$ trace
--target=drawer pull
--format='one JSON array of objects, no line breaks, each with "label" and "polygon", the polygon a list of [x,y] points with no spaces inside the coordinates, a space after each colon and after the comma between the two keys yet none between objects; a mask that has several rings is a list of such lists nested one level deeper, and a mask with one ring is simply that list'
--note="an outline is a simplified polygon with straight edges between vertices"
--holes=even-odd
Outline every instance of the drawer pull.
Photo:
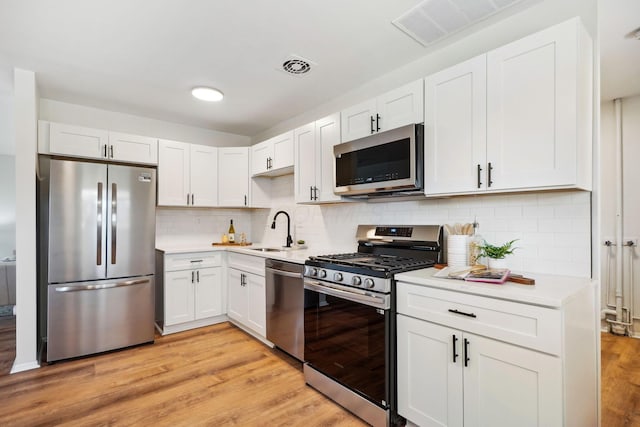
[{"label": "drawer pull", "polygon": [[455,314],[463,315],[469,317],[474,318],[478,317],[473,313],[468,313],[464,312],[454,309],[449,309],[448,311]]},{"label": "drawer pull", "polygon": [[201,259],[197,260],[191,260],[190,263],[200,263],[204,261]]},{"label": "drawer pull", "polygon": [[453,334],[452,337],[453,337],[452,342],[452,349],[453,359],[453,363],[456,363],[457,357],[459,356],[456,351],[456,344],[458,339],[457,338],[455,334]]}]

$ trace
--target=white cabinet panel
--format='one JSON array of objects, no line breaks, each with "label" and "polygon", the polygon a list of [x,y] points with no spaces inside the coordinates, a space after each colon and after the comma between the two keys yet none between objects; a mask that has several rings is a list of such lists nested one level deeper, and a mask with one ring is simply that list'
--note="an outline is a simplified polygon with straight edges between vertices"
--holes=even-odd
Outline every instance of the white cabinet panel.
[{"label": "white cabinet panel", "polygon": [[271,143],[273,144],[273,158],[271,168],[276,170],[280,169],[293,167],[294,161],[294,148],[293,131],[290,131],[271,139]]},{"label": "white cabinet panel", "polygon": [[189,180],[190,158],[190,144],[175,141],[159,140],[158,184],[158,206],[187,206],[190,202],[190,184]]},{"label": "white cabinet panel", "polygon": [[249,327],[262,336],[266,336],[266,290],[265,277],[252,274],[246,274],[245,287],[247,288],[248,308],[247,316],[246,320]]},{"label": "white cabinet panel", "polygon": [[223,314],[222,272],[222,268],[206,268],[196,270],[196,276],[194,297],[195,303],[195,319],[201,319],[216,316]]},{"label": "white cabinet panel", "polygon": [[376,113],[377,115],[376,99],[374,98],[348,108],[341,111],[341,134],[342,142],[345,142],[363,137],[377,132],[376,123]]},{"label": "white cabinet panel", "polygon": [[169,326],[194,320],[194,296],[192,278],[193,271],[183,270],[185,271],[174,271],[165,273],[164,287],[165,307],[164,324]]},{"label": "white cabinet panel", "polygon": [[288,174],[293,172],[294,158],[294,135],[293,131],[289,131],[260,143],[251,147],[251,176],[261,175],[270,176],[276,176]]},{"label": "white cabinet panel", "polygon": [[[49,123],[49,143],[48,152],[55,154],[68,155],[68,156],[99,159],[107,159],[108,132],[107,131],[57,123]],[[41,147],[40,152],[47,152]],[[43,132],[42,125],[39,130]],[[46,121],[41,123],[46,125]]]},{"label": "white cabinet panel", "polygon": [[427,194],[468,193],[486,190],[485,170],[486,166],[486,55],[481,55],[425,78],[425,190]]},{"label": "white cabinet panel", "polygon": [[192,195],[192,205],[202,207],[214,207],[218,205],[218,149],[214,147],[192,144],[190,146],[190,191]]},{"label": "white cabinet panel", "polygon": [[255,145],[251,147],[251,174],[254,175],[265,173],[269,170],[270,163],[273,157],[273,145],[270,139],[261,143]]},{"label": "white cabinet panel", "polygon": [[295,151],[294,190],[296,202],[300,203],[313,201],[314,197],[314,188],[316,185],[316,167],[318,162],[316,160],[317,151],[315,137],[315,122],[298,128],[294,131]]},{"label": "white cabinet panel", "polygon": [[243,324],[247,322],[248,304],[247,296],[248,292],[244,284],[245,280],[244,275],[247,274],[233,268],[229,268],[227,272],[228,278],[227,282],[228,288],[228,296],[227,313],[229,317]]},{"label": "white cabinet panel", "polygon": [[156,165],[158,162],[158,142],[157,138],[125,134],[123,133],[109,132],[109,159],[119,161],[123,161]]},{"label": "white cabinet panel", "polygon": [[218,190],[218,196],[219,206],[224,207],[242,207],[249,206],[249,147],[227,147],[218,149],[218,169],[219,173]]}]

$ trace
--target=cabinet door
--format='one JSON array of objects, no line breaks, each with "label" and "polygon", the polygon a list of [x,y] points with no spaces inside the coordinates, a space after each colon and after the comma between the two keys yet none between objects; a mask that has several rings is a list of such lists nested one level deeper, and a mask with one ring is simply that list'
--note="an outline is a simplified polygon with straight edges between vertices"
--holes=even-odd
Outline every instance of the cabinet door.
[{"label": "cabinet door", "polygon": [[109,150],[108,154],[109,158],[117,161],[139,163],[156,165],[158,162],[158,141],[156,138],[112,132],[109,132]]},{"label": "cabinet door", "polygon": [[316,186],[316,173],[317,155],[315,135],[315,123],[311,123],[294,130],[295,150],[294,186],[295,200],[298,203],[304,203],[313,202],[314,198],[314,189]]},{"label": "cabinet door", "polygon": [[273,147],[272,140],[268,140],[261,143],[255,145],[251,147],[251,175],[255,175],[264,173],[268,171],[273,158]]},{"label": "cabinet door", "polygon": [[247,319],[246,325],[262,336],[266,336],[266,288],[265,277],[249,273],[245,273],[246,279],[246,285],[248,302]]},{"label": "cabinet door", "polygon": [[426,106],[425,125],[425,191],[427,195],[485,191],[486,185],[486,55],[481,55],[425,78],[425,102]]},{"label": "cabinet door", "polygon": [[287,167],[293,167],[294,163],[294,131],[290,131],[271,139],[273,147],[273,158],[269,169],[281,169]]},{"label": "cabinet door", "polygon": [[165,140],[159,140],[158,171],[158,206],[185,206],[190,204],[189,193],[189,181],[190,151],[189,144],[180,142]]},{"label": "cabinet door", "polygon": [[181,271],[165,272],[164,289],[164,317],[166,326],[178,324],[194,320],[194,292],[195,272],[192,270],[185,270]]},{"label": "cabinet door", "polygon": [[218,149],[214,147],[192,144],[190,146],[190,185],[192,205],[203,207],[216,207],[218,203]]},{"label": "cabinet door", "polygon": [[50,123],[49,134],[49,152],[53,154],[60,154],[77,157],[102,159],[107,157],[108,131],[56,123]]},{"label": "cabinet door", "polygon": [[488,108],[487,139],[487,160],[492,166],[490,189],[503,189],[568,185],[576,183],[576,122],[577,39],[576,20],[550,28],[489,52],[487,57],[488,75],[487,104]]},{"label": "cabinet door", "polygon": [[376,99],[374,98],[341,111],[341,141],[345,142],[363,137],[371,134],[377,132],[375,120],[376,112]]},{"label": "cabinet door", "polygon": [[377,120],[377,126],[380,131],[384,131],[415,123],[420,123],[424,121],[424,103],[423,80],[421,79],[386,93],[377,98],[377,112],[379,116]]},{"label": "cabinet door", "polygon": [[334,184],[335,180],[334,171],[334,158],[333,147],[340,143],[340,115],[336,113],[316,121],[315,132],[315,136],[316,146],[318,150],[316,153],[316,163],[315,167],[317,192],[318,201],[327,202],[341,201],[341,196],[334,194]]},{"label": "cabinet door", "polygon": [[464,411],[465,427],[481,426],[504,427],[528,427],[559,426],[563,425],[563,407],[561,362],[559,358],[472,334],[465,334],[464,339],[468,340],[467,348],[468,362],[464,370]]},{"label": "cabinet door", "polygon": [[244,278],[247,274],[238,270],[230,267],[227,271],[228,300],[227,309],[227,313],[229,317],[246,325],[247,320],[248,304],[247,296],[246,279]]},{"label": "cabinet door", "polygon": [[232,207],[249,206],[249,178],[248,147],[227,147],[218,149],[218,201],[219,206]]},{"label": "cabinet door", "polygon": [[[407,419],[423,427],[434,426],[463,426],[463,388],[462,333],[458,331],[402,315],[397,315],[397,340],[398,412]],[[454,351],[456,356],[454,361]]]},{"label": "cabinet door", "polygon": [[199,319],[216,316],[223,314],[222,278],[221,273],[222,269],[219,267],[217,268],[208,268],[196,270],[196,279],[194,296],[195,300],[195,319]]}]

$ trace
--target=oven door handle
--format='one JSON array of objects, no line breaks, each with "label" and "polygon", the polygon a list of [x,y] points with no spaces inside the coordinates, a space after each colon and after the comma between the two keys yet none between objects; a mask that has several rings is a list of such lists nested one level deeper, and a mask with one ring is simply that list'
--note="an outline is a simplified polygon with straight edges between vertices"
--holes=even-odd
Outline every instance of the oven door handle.
[{"label": "oven door handle", "polygon": [[345,299],[354,302],[360,303],[377,308],[384,309],[390,309],[389,303],[387,298],[341,290],[336,288],[330,287],[319,282],[305,280],[304,285],[304,289],[320,293]]}]

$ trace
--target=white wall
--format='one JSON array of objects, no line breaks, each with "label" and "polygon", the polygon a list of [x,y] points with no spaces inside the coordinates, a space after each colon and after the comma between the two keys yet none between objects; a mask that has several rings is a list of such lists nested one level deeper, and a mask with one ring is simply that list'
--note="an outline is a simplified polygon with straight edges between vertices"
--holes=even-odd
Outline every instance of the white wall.
[{"label": "white wall", "polygon": [[16,193],[15,156],[9,155],[0,155],[0,258],[12,256],[15,249],[16,240],[15,236],[16,230]]},{"label": "white wall", "polygon": [[338,251],[356,251],[355,231],[358,224],[435,224],[472,223],[475,217],[480,225],[479,233],[491,243],[500,243],[517,238],[519,248],[507,262],[513,271],[591,277],[590,193],[581,191],[561,192],[542,192],[507,195],[494,195],[472,196],[428,200],[384,203],[355,203],[315,206],[295,205],[293,192],[293,175],[273,179],[273,197],[272,211],[260,210],[253,213],[253,239],[269,245],[284,245],[286,233],[286,220],[279,216],[276,231],[269,227],[276,211],[283,209],[292,215],[292,235],[294,240],[303,239],[315,251],[329,250],[334,253]]},{"label": "white wall", "polygon": [[36,165],[38,100],[35,72],[15,69],[14,75],[16,163],[16,250],[17,254],[16,271],[16,358],[11,372],[16,372],[37,367],[37,321],[36,240],[36,196],[35,169]]},{"label": "white wall", "polygon": [[[622,98],[622,128],[623,150],[622,154],[623,170],[623,240],[640,239],[640,193],[637,188],[640,181],[640,96]],[[603,102],[601,106],[601,203],[601,234],[599,244],[603,244],[606,239],[615,242],[616,200],[616,140],[615,115],[613,102]],[[625,248],[620,255],[616,248],[603,247],[601,263],[602,301],[603,309],[608,304],[613,305],[615,301],[615,286],[620,278],[616,277],[616,260],[621,254],[623,261],[623,271],[622,278],[625,297],[623,306],[630,306],[630,291],[632,282],[634,295],[633,308],[635,315],[640,317],[640,251],[639,247]],[[634,324],[635,335],[640,337],[640,321],[636,320]]]},{"label": "white wall", "polygon": [[544,0],[521,12],[434,52],[425,51],[425,56],[409,64],[399,64],[397,69],[372,81],[366,82],[341,96],[310,110],[282,122],[263,132],[252,137],[253,144],[270,137],[298,127],[357,103],[373,97],[412,81],[422,78],[435,72],[555,24],[576,16],[580,16],[587,30],[595,40],[597,32],[597,0]]},{"label": "white wall", "polygon": [[246,146],[250,144],[250,137],[189,126],[143,117],[57,101],[43,98],[40,102],[40,119],[64,123],[154,137],[204,145],[217,146]]}]

